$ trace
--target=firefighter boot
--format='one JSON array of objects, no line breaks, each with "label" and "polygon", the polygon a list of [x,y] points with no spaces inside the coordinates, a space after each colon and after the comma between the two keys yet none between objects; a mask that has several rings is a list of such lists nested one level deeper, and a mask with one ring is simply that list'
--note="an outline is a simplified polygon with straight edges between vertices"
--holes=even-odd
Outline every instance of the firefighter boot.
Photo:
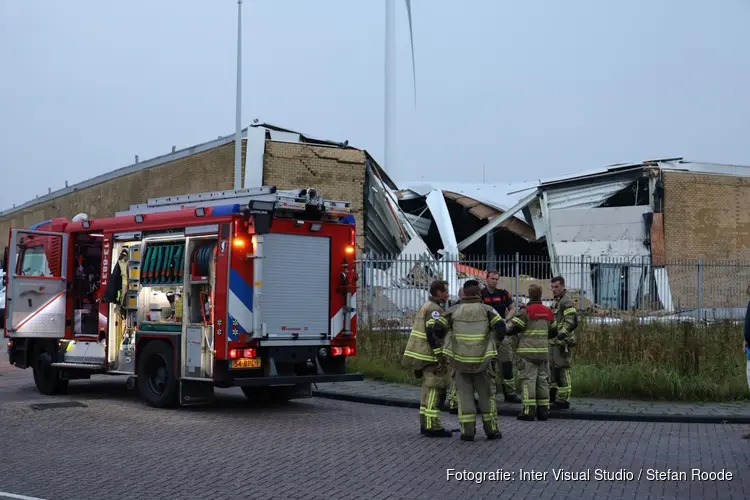
[{"label": "firefighter boot", "polygon": [[522,412],[517,418],[518,420],[523,421],[534,421],[536,412],[536,405],[532,405],[524,404]]},{"label": "firefighter boot", "polygon": [[538,406],[537,409],[537,419],[540,421],[546,421],[548,420],[549,412],[549,407],[547,406]]},{"label": "firefighter boot", "polygon": [[497,419],[495,416],[487,415],[485,421],[485,416],[483,416],[483,426],[484,430],[487,440],[493,440],[502,438],[502,433],[498,430]]}]

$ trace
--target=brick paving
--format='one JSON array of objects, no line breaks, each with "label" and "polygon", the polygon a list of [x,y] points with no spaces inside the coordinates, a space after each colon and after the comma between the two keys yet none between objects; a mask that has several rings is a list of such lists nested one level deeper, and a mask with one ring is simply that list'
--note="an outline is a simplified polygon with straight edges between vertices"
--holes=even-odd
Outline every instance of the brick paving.
[{"label": "brick paving", "polygon": [[[605,420],[626,420],[660,422],[713,423],[750,423],[750,402],[708,403],[656,402],[618,399],[590,398],[572,398],[570,409],[563,412],[553,412],[550,418],[563,418]],[[420,387],[411,385],[389,383],[371,380],[355,382],[320,384],[314,393],[317,397],[415,408],[419,407]],[[497,397],[499,414],[509,416],[519,414],[521,404],[509,404],[504,402],[503,395]]]},{"label": "brick paving", "polygon": [[[30,371],[5,371],[0,361],[0,491],[52,500],[190,499],[423,500],[448,499],[591,499],[595,498],[742,499],[750,497],[750,441],[738,439],[744,426],[726,425],[556,420],[528,423],[501,416],[500,427],[505,436],[499,441],[486,442],[480,430],[475,443],[460,442],[457,435],[449,439],[431,439],[419,436],[417,414],[414,409],[361,404],[317,398],[297,400],[280,407],[251,406],[237,389],[219,391],[216,403],[208,407],[159,410],[146,407],[124,388],[124,377],[72,381],[68,395],[49,398],[36,393]],[[489,476],[485,482],[447,480],[447,469],[487,472],[502,470],[510,475],[505,481]],[[712,481],[690,480],[691,469],[732,472],[732,480]],[[687,472],[687,479],[672,481],[649,480],[647,469]],[[572,472],[591,471],[589,480],[556,480],[552,472],[560,467]],[[595,476],[597,469],[632,472],[633,480],[603,480]],[[31,404],[73,400],[87,406],[33,410]],[[521,472],[547,474],[539,480],[521,477]],[[458,427],[454,416],[445,416],[447,427]]]}]

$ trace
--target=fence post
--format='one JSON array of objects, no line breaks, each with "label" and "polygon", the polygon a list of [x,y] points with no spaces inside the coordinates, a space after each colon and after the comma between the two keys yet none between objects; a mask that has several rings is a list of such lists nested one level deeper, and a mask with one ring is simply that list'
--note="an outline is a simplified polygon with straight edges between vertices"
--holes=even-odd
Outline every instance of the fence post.
[{"label": "fence post", "polygon": [[366,268],[366,272],[364,273],[367,277],[367,286],[366,290],[368,295],[368,304],[367,308],[368,312],[368,325],[370,333],[372,333],[374,329],[374,315],[375,309],[374,301],[375,295],[374,276],[372,271],[373,267],[370,257],[370,254],[366,254],[364,260]]},{"label": "fence post", "polygon": [[515,257],[515,305],[517,310],[519,306],[519,296],[520,276],[519,278],[520,272],[520,256],[519,252],[516,252]]},{"label": "fence post", "polygon": [[698,276],[697,291],[698,309],[698,313],[699,317],[695,319],[700,319],[700,315],[702,314],[702,293],[703,271],[702,258],[698,258]]},{"label": "fence post", "polygon": [[580,303],[578,306],[579,311],[583,310],[585,307],[586,290],[585,289],[585,265],[584,263],[585,255],[581,253],[580,260],[580,286],[579,293]]}]

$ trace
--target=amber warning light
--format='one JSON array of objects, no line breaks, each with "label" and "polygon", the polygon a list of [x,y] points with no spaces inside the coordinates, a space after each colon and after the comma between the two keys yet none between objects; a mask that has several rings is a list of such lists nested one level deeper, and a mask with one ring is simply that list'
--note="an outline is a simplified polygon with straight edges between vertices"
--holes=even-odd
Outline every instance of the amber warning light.
[{"label": "amber warning light", "polygon": [[348,255],[353,255],[355,250],[353,245],[347,245],[345,248],[345,253]]}]

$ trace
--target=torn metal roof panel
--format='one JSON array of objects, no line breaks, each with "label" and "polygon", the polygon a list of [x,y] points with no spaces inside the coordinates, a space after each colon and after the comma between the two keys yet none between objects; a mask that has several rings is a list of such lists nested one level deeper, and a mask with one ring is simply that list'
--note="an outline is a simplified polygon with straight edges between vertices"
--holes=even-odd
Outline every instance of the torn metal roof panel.
[{"label": "torn metal roof panel", "polygon": [[[504,212],[511,208],[529,194],[530,190],[537,186],[537,182],[528,182],[485,184],[450,182],[432,182],[421,181],[417,182],[401,182],[401,199],[409,199],[410,197],[425,196],[431,191],[436,189],[441,191],[445,197],[454,200],[472,210],[472,214],[481,219],[499,214],[491,213],[488,207],[498,212]],[[525,222],[525,218],[520,211],[515,217]],[[479,203],[486,206],[479,208]]]},{"label": "torn metal roof panel", "polygon": [[554,210],[572,208],[590,208],[598,206],[607,199],[619,191],[627,187],[633,181],[629,180],[602,180],[591,184],[575,185],[547,190],[547,200],[549,209]]}]

